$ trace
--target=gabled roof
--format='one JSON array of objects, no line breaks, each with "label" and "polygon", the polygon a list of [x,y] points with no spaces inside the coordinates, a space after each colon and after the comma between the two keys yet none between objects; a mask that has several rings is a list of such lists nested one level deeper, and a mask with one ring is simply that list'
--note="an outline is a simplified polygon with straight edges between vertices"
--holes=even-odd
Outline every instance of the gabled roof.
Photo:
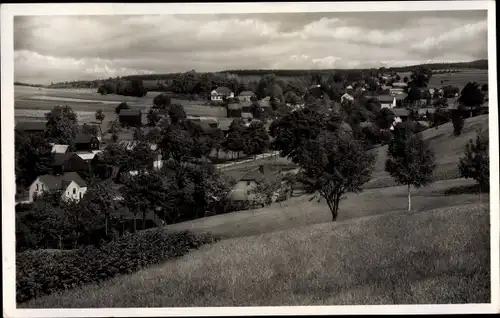
[{"label": "gabled roof", "polygon": [[215,90],[218,94],[223,95],[230,95],[232,91],[228,88],[223,86],[219,87],[218,86]]},{"label": "gabled roof", "polygon": [[15,130],[22,131],[45,131],[46,127],[46,122],[42,121],[31,121],[29,122],[18,122],[15,127]]},{"label": "gabled roof", "polygon": [[393,102],[395,97],[390,95],[381,95],[376,97],[379,102],[384,103]]},{"label": "gabled roof", "polygon": [[65,153],[58,153],[54,154],[54,159],[53,163],[58,166],[63,165],[76,153],[72,152],[67,152]]},{"label": "gabled roof", "polygon": [[39,176],[38,179],[43,183],[51,190],[57,190],[64,189],[73,181],[81,187],[86,187],[87,185],[85,181],[75,172],[68,172],[61,175],[48,175],[50,174]]},{"label": "gabled roof", "polygon": [[141,109],[139,108],[132,108],[128,109],[124,109],[120,110],[119,116],[138,116],[142,114]]},{"label": "gabled roof", "polygon": [[264,174],[261,173],[259,169],[255,169],[248,172],[244,175],[241,177],[239,181],[252,181],[259,182],[263,181],[265,177]]},{"label": "gabled roof", "polygon": [[241,105],[242,109],[244,107],[247,108],[245,107],[250,107],[254,104],[250,101],[243,101],[238,104]]},{"label": "gabled roof", "polygon": [[75,143],[78,144],[90,143],[92,140],[92,138],[98,138],[91,134],[83,131],[79,131],[76,136],[75,139]]},{"label": "gabled roof", "polygon": [[409,111],[409,110],[402,108],[394,108],[390,110],[394,113],[394,115],[397,117],[404,116],[408,116],[410,112]]},{"label": "gabled roof", "polygon": [[[143,215],[142,213],[135,214],[132,212],[126,207],[122,207],[110,213],[111,216],[119,219],[122,218],[125,220],[128,220],[141,219],[142,221]],[[145,218],[147,220],[152,221],[158,226],[162,225],[163,223],[159,216],[149,209],[146,213]]]},{"label": "gabled roof", "polygon": [[227,107],[228,109],[229,110],[237,110],[242,109],[242,105],[239,103],[230,103],[230,105],[229,103]]},{"label": "gabled roof", "polygon": [[62,154],[66,153],[69,146],[68,145],[56,144],[51,144],[52,146],[52,153],[61,154]]},{"label": "gabled roof", "polygon": [[396,101],[401,100],[405,100],[407,96],[407,94],[405,93],[401,93],[403,94],[397,94],[394,96],[396,99]]},{"label": "gabled roof", "polygon": [[238,96],[244,97],[245,96],[255,96],[255,93],[251,91],[242,91]]},{"label": "gabled roof", "polygon": [[241,116],[242,118],[249,119],[253,119],[253,115],[250,113],[242,113]]}]

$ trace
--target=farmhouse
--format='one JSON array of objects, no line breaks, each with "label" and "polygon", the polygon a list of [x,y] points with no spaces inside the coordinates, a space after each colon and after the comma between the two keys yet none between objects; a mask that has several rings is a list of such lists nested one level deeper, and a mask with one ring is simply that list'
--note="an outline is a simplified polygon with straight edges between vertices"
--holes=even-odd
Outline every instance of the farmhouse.
[{"label": "farmhouse", "polygon": [[354,100],[354,97],[348,93],[347,92],[341,96],[341,103],[348,102],[350,102]]},{"label": "farmhouse", "polygon": [[254,104],[254,102],[249,101],[245,101],[240,103],[241,108],[241,112],[244,113],[251,113],[255,107]]},{"label": "farmhouse", "polygon": [[100,153],[102,153],[102,150],[94,150],[90,151],[80,151],[76,152],[76,155],[80,157],[83,160],[87,162],[90,162],[94,157]]},{"label": "farmhouse", "polygon": [[63,200],[80,200],[87,190],[87,183],[75,172],[68,172],[60,175],[44,175],[40,176],[30,185],[29,189],[28,202],[33,202],[37,197],[45,192],[61,191]]},{"label": "farmhouse", "polygon": [[57,154],[62,154],[66,153],[69,146],[68,145],[64,145],[60,144],[49,143],[52,147],[52,153]]},{"label": "farmhouse", "polygon": [[396,107],[396,98],[395,96],[387,95],[381,95],[377,97],[377,98],[381,105],[381,108],[389,108],[391,109]]},{"label": "farmhouse", "polygon": [[99,150],[100,148],[100,142],[98,138],[87,132],[81,131],[79,131],[76,136],[75,139],[75,149],[78,151],[86,151]]},{"label": "farmhouse", "polygon": [[251,101],[252,98],[257,96],[251,91],[242,91],[237,97],[238,100],[243,101]]},{"label": "farmhouse", "polygon": [[45,132],[46,128],[46,122],[42,121],[31,121],[29,122],[18,122],[15,127],[15,130],[19,132],[32,133],[41,133]]},{"label": "farmhouse", "polygon": [[140,108],[132,108],[128,109],[122,109],[119,114],[119,120],[122,125],[132,127],[141,127],[144,121],[142,109]]},{"label": "farmhouse", "polygon": [[[228,193],[227,198],[233,201],[243,201],[249,202],[251,206],[256,206],[263,205],[262,202],[259,202],[258,197],[251,191],[259,184],[267,180],[270,181],[275,181],[279,180],[280,172],[265,165],[261,165],[257,168],[246,172],[234,171],[230,171],[224,172],[232,179],[236,182],[230,192]],[[280,193],[284,189],[279,189],[273,194],[271,202],[275,202]]]},{"label": "farmhouse", "polygon": [[53,168],[56,175],[65,173],[66,172],[72,172],[83,173],[89,170],[89,163],[73,152],[68,152],[61,154],[55,154],[54,157]]},{"label": "farmhouse", "polygon": [[397,123],[406,121],[408,119],[410,112],[409,110],[400,108],[395,108],[391,110],[394,113],[395,117],[394,122],[390,129],[393,130],[395,126]]},{"label": "farmhouse", "polygon": [[242,111],[242,105],[238,103],[229,103],[227,107],[227,117],[241,117]]},{"label": "farmhouse", "polygon": [[217,88],[211,92],[211,100],[214,101],[222,101],[226,98],[234,98],[234,94],[229,88],[225,87],[219,87]]},{"label": "farmhouse", "polygon": [[[118,145],[124,148],[129,151],[130,151],[136,148],[139,143],[139,141],[127,141],[123,140],[118,143]],[[163,164],[162,155],[158,152],[153,162],[153,169],[161,169],[162,166],[163,168]],[[154,143],[148,143],[150,147],[151,150],[156,152],[158,149],[158,145]],[[131,171],[132,174],[138,173],[135,171]]]}]

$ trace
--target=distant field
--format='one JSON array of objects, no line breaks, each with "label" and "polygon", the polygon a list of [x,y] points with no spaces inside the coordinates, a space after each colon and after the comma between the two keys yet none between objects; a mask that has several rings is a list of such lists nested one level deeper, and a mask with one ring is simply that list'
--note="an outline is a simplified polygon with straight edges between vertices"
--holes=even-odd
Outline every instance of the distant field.
[{"label": "distant field", "polygon": [[[468,69],[460,72],[448,74],[433,74],[430,81],[429,86],[432,87],[440,87],[448,85],[459,87],[461,89],[469,82],[476,82],[480,84],[488,83],[488,70],[484,70]],[[440,82],[443,81],[443,83]]]},{"label": "distant field", "polygon": [[[155,92],[149,92],[146,97],[141,98],[116,95],[100,95],[93,89],[55,89],[37,88],[22,86],[14,86],[14,92],[15,98],[14,105],[16,122],[20,120],[36,120],[43,119],[45,113],[49,110],[58,105],[69,105],[77,114],[80,122],[84,122],[95,121],[94,115],[96,110],[101,109],[104,111],[106,117],[105,121],[114,120],[116,117],[114,110],[117,105],[122,102],[126,102],[131,106],[149,107],[153,105],[153,98],[161,93]],[[220,118],[226,118],[227,113],[224,107],[214,107],[203,105],[204,101],[196,102],[174,99],[173,98],[172,103],[179,103],[183,105],[187,115],[210,116]]]}]

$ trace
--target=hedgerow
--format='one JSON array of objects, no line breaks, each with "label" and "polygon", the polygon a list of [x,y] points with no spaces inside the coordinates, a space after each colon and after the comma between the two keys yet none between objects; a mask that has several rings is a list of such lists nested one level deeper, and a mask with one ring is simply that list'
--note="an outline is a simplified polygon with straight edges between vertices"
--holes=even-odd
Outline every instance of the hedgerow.
[{"label": "hedgerow", "polygon": [[77,287],[83,284],[99,282],[120,275],[134,272],[143,267],[163,262],[168,259],[181,256],[205,244],[216,242],[218,238],[210,234],[194,234],[187,231],[173,233],[169,233],[163,229],[157,228],[122,237],[98,248],[91,246],[80,248],[75,250],[59,251],[36,250],[23,252],[16,255],[16,296],[17,302],[23,302],[39,296],[48,294],[58,291]]}]

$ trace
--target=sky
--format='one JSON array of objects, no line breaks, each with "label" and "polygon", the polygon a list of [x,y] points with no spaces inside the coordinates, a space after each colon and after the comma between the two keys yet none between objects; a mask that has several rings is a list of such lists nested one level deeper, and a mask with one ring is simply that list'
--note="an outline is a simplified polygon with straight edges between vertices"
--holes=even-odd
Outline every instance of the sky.
[{"label": "sky", "polygon": [[14,20],[14,75],[16,81],[40,84],[63,81],[96,79],[136,74],[185,72],[193,69],[199,72],[220,71],[230,69],[313,69],[372,68],[411,65],[430,62],[460,62],[487,58],[487,11],[455,11],[409,12],[400,12],[289,13],[168,15],[48,16],[16,16]]}]

